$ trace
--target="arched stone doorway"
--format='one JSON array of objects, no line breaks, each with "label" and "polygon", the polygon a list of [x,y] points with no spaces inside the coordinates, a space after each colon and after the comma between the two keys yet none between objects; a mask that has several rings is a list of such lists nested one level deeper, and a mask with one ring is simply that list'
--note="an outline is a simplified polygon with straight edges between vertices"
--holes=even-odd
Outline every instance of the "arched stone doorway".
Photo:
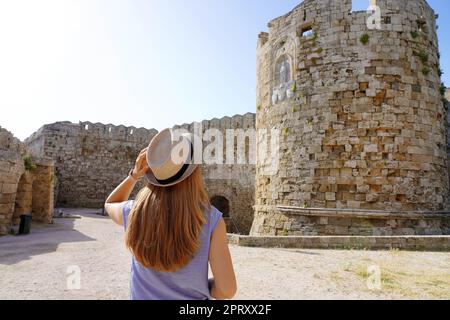
[{"label": "arched stone doorway", "polygon": [[222,216],[224,219],[228,233],[236,233],[240,234],[240,231],[236,223],[236,222],[230,214],[231,208],[230,202],[226,197],[219,195],[215,195],[217,196],[213,196],[210,200],[211,204],[219,210],[223,214]]},{"label": "arched stone doorway", "polygon": [[32,201],[32,206],[33,220],[37,222],[44,223],[51,223],[53,219],[54,199],[54,168],[52,162],[47,162],[41,161],[38,167],[34,172],[34,177],[32,187],[32,192],[33,196]]},{"label": "arched stone doorway", "polygon": [[225,218],[229,218],[230,216],[230,204],[228,199],[222,196],[215,196],[210,199],[211,204],[215,207],[221,212],[223,213],[223,217]]},{"label": "arched stone doorway", "polygon": [[51,223],[53,216],[53,203],[54,198],[53,187],[53,164],[42,161],[36,168],[30,171],[25,171],[21,176],[17,185],[17,190],[15,195],[14,211],[12,221],[15,225],[19,224],[21,215],[31,215],[34,222],[45,223]]},{"label": "arched stone doorway", "polygon": [[32,210],[32,204],[33,182],[32,175],[28,172],[24,172],[20,178],[17,187],[17,191],[15,201],[14,211],[13,218],[13,224],[18,224],[20,221],[20,216],[22,215],[31,214]]}]

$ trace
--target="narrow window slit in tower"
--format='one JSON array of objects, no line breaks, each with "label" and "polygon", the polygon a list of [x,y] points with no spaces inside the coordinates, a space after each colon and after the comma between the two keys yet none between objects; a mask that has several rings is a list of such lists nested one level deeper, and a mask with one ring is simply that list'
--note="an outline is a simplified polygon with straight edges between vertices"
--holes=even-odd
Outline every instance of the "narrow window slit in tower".
[{"label": "narrow window slit in tower", "polygon": [[312,35],[313,33],[313,31],[312,26],[309,26],[302,28],[301,35],[302,33],[302,37],[307,37]]},{"label": "narrow window slit in tower", "polygon": [[352,0],[352,7],[351,12],[356,12],[367,11],[370,5],[371,4],[369,0]]},{"label": "narrow window slit in tower", "polygon": [[418,31],[419,30],[421,32],[428,33],[428,30],[426,26],[427,26],[426,21],[422,20],[418,19],[420,20],[417,20]]}]

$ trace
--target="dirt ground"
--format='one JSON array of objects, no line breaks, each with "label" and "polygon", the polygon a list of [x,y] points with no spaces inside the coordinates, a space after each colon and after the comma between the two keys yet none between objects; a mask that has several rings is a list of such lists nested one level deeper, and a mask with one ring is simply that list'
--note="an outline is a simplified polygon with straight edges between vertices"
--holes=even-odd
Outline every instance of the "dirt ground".
[{"label": "dirt ground", "polygon": [[[387,251],[350,251],[249,248],[230,246],[238,280],[238,292],[235,299],[450,299],[450,253]],[[123,244],[123,231],[108,219],[96,214],[91,210],[68,210],[64,212],[79,215],[81,219],[55,219],[54,225],[32,225],[32,234],[25,236],[6,236],[0,238],[0,299],[129,299],[129,280],[130,256]]]}]

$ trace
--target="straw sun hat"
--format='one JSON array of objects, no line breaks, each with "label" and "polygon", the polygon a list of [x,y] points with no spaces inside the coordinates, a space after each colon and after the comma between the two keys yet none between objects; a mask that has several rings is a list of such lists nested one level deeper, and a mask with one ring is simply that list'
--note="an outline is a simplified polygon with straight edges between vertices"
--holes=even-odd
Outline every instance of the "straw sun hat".
[{"label": "straw sun hat", "polygon": [[194,149],[193,138],[191,134],[181,134],[179,139],[175,139],[174,135],[171,129],[165,129],[156,135],[150,142],[147,152],[147,161],[150,169],[146,175],[148,182],[153,185],[161,187],[169,187],[181,182],[190,176],[198,166],[194,161]]}]

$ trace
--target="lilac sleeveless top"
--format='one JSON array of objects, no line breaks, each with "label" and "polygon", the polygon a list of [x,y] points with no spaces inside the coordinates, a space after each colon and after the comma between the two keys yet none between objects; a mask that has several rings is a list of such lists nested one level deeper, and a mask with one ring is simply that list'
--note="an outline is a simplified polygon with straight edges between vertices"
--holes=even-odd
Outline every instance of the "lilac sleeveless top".
[{"label": "lilac sleeveless top", "polygon": [[[130,298],[133,300],[207,300],[212,299],[209,291],[208,280],[208,268],[210,241],[213,232],[223,214],[211,205],[211,212],[207,212],[205,217],[207,222],[203,227],[200,240],[200,247],[198,252],[187,266],[176,272],[171,273],[165,272],[157,272],[151,269],[143,267],[136,261],[134,257],[132,259],[130,284],[131,292]],[[127,201],[124,206],[123,213],[124,228],[126,229],[129,215],[133,205],[133,201]]]}]

